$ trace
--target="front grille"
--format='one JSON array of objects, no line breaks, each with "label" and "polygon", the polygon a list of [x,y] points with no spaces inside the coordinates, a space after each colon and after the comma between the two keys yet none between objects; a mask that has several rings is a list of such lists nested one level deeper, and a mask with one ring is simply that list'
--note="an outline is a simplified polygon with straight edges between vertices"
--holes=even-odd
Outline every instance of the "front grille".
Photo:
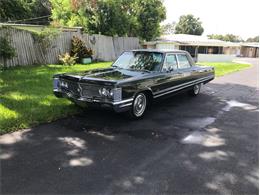
[{"label": "front grille", "polygon": [[82,92],[82,96],[85,97],[90,98],[97,97],[95,98],[99,97],[97,98],[101,97],[99,93],[99,89],[102,87],[98,85],[89,84],[81,83],[80,85]]},{"label": "front grille", "polygon": [[68,80],[67,79],[63,79],[62,78],[61,83],[62,81],[67,83],[67,87],[61,86],[61,90],[65,92],[66,93],[71,93],[72,95],[77,97],[80,96],[79,87],[77,82]]}]

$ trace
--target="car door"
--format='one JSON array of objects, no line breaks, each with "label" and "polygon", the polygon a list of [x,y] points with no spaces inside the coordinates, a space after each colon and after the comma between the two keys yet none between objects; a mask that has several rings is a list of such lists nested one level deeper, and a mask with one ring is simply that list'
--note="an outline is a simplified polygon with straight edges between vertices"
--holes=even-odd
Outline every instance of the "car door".
[{"label": "car door", "polygon": [[181,76],[181,83],[183,84],[192,82],[195,78],[194,77],[191,63],[190,62],[187,55],[184,53],[180,53],[176,54],[178,65],[178,72]]},{"label": "car door", "polygon": [[161,74],[162,76],[157,80],[157,84],[154,89],[155,89],[154,92],[155,97],[157,97],[171,93],[173,90],[174,92],[175,86],[176,86],[182,83],[182,73],[179,73],[178,70],[178,64],[176,56],[174,53],[167,53],[162,67]]}]

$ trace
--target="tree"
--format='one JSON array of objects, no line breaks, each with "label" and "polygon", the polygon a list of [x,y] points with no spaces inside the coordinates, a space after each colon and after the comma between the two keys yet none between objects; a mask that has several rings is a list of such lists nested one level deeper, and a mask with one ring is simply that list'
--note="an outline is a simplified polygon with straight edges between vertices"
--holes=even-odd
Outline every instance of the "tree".
[{"label": "tree", "polygon": [[134,15],[132,14],[131,13],[132,4],[133,0],[128,1],[126,0],[108,0],[102,1],[100,0],[86,10],[87,16],[88,18],[92,18],[87,21],[87,31],[91,33],[100,33],[106,35],[114,36],[115,35],[121,36],[128,35],[132,32],[130,27],[132,23]]},{"label": "tree", "polygon": [[164,7],[161,0],[99,0],[94,4],[87,9],[87,17],[92,19],[88,20],[87,31],[91,33],[99,33],[112,36],[116,35],[121,36],[137,36],[143,39],[147,40],[151,40],[157,37],[160,33],[160,22],[166,18],[165,7]]},{"label": "tree", "polygon": [[166,17],[166,13],[165,8],[161,0],[139,0],[138,3],[137,21],[138,25],[138,30],[137,34],[143,39],[147,41],[153,40],[154,39],[160,35],[160,22],[162,22]]},{"label": "tree", "polygon": [[242,42],[243,40],[241,37],[236,35],[230,34],[223,35],[219,34],[210,34],[212,35],[208,35],[208,38],[212,39],[216,39],[225,41],[234,42]]},{"label": "tree", "polygon": [[28,10],[25,9],[27,8],[23,5],[21,0],[13,0],[11,1],[0,1],[0,22],[6,22],[10,20],[22,19],[28,17],[29,17]]},{"label": "tree", "polygon": [[152,40],[160,34],[160,22],[166,18],[165,7],[164,7],[161,0],[50,0],[52,4],[52,14],[53,24],[65,26],[80,26],[85,27],[85,31],[92,34],[100,33],[105,35],[114,36],[137,36],[146,40]]},{"label": "tree", "polygon": [[[10,1],[6,0],[7,1],[0,1],[0,22],[3,22],[16,21],[16,23],[20,22],[24,23],[35,24],[48,24],[49,22],[48,17],[45,17],[41,19],[37,19],[38,18],[36,17],[46,16],[50,15],[50,9],[51,11],[49,0],[14,0]],[[32,18],[36,18],[36,19],[30,19]]]},{"label": "tree", "polygon": [[53,20],[52,24],[55,26],[70,26],[68,27],[80,26],[85,27],[87,24],[87,18],[85,12],[87,6],[87,2],[84,0],[50,0],[52,7],[52,20]]},{"label": "tree", "polygon": [[199,18],[195,18],[193,15],[189,14],[188,15],[184,15],[180,17],[179,22],[176,24],[175,31],[176,34],[184,34],[199,35],[203,35],[201,34],[205,31],[204,30],[202,26],[202,23]]},{"label": "tree", "polygon": [[164,34],[174,34],[175,32],[175,27],[176,23],[174,22],[170,23],[168,23],[164,25],[161,26],[161,33]]},{"label": "tree", "polygon": [[256,37],[249,38],[245,41],[249,42],[259,42],[259,36],[254,36]]},{"label": "tree", "polygon": [[44,16],[44,18],[42,18],[31,20],[26,21],[25,23],[33,24],[37,24],[46,25],[50,24],[50,20],[51,10],[51,4],[49,0],[32,0],[32,3],[31,3],[29,8],[31,17],[34,18],[36,18]]}]

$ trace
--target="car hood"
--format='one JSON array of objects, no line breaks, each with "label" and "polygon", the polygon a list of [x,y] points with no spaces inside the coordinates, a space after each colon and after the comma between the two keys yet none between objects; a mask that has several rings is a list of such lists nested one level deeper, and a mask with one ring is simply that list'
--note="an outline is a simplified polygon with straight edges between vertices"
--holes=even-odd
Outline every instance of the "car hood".
[{"label": "car hood", "polygon": [[67,73],[62,76],[68,77],[72,77],[76,79],[76,78],[82,81],[82,82],[87,81],[103,81],[116,82],[120,81],[129,80],[133,78],[133,77],[136,78],[141,77],[148,74],[147,73],[147,72],[131,70],[116,68],[108,68],[104,69],[97,69],[84,72],[76,73]]}]

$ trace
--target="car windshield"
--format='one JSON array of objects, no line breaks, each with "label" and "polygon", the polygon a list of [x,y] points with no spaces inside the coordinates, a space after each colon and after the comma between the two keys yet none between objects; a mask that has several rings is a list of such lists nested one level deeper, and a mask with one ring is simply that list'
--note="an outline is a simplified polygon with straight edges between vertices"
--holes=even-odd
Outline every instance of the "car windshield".
[{"label": "car windshield", "polygon": [[161,64],[163,60],[163,54],[158,52],[137,51],[136,51],[133,51],[129,52],[125,52],[117,59],[113,65],[115,67],[119,67],[119,68],[135,70],[148,71],[159,71],[160,69]]}]

